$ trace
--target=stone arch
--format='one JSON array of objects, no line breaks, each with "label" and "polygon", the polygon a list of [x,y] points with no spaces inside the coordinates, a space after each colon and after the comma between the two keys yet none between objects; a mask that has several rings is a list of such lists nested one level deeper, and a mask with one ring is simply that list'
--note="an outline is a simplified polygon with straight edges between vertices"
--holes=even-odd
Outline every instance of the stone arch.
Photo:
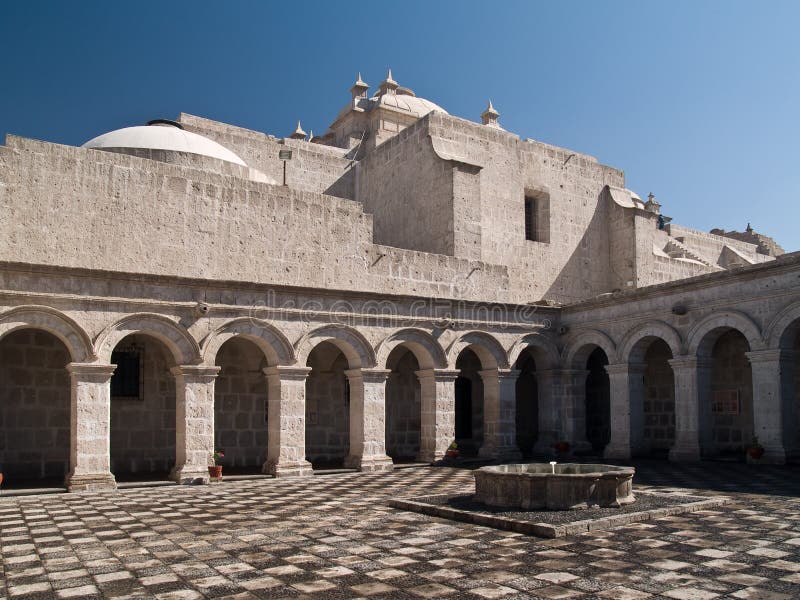
[{"label": "stone arch", "polygon": [[763,348],[764,345],[759,327],[747,314],[737,311],[724,311],[710,314],[694,325],[687,336],[687,347],[689,356],[704,355],[710,355],[716,338],[708,335],[712,331],[720,329],[731,329],[739,331],[747,340],[751,351]]},{"label": "stone arch", "polygon": [[568,341],[562,353],[562,363],[566,369],[584,369],[589,356],[595,346],[601,348],[605,353],[610,364],[615,364],[617,356],[616,346],[611,338],[606,334],[598,330],[593,329],[581,331]]},{"label": "stone arch", "polygon": [[504,348],[496,338],[486,332],[478,331],[470,331],[462,334],[452,342],[447,351],[448,365],[455,370],[458,358],[462,351],[468,347],[472,349],[478,357],[483,369],[499,368],[504,369],[509,367],[508,356]]},{"label": "stone arch", "polygon": [[765,329],[764,340],[769,348],[776,348],[791,349],[792,345],[792,339],[787,339],[786,335],[795,324],[800,323],[800,302],[796,302],[788,305],[783,309],[773,318]]},{"label": "stone arch", "polygon": [[539,333],[533,333],[524,336],[514,343],[508,354],[510,365],[515,365],[522,353],[529,348],[535,349],[535,356],[537,363],[541,362],[540,369],[550,369],[557,368],[560,362],[560,356],[557,348],[554,342],[547,337]]},{"label": "stone arch", "polygon": [[312,331],[302,336],[295,344],[295,354],[297,358],[297,363],[302,366],[306,365],[310,353],[320,342],[327,341],[338,347],[346,357],[350,368],[371,368],[377,366],[377,361],[374,350],[364,335],[356,330],[346,326],[326,325]]},{"label": "stone arch", "polygon": [[267,359],[268,366],[285,366],[294,364],[295,360],[294,349],[286,337],[273,325],[266,321],[249,317],[242,317],[227,322],[208,335],[203,342],[202,347],[203,363],[214,366],[217,354],[224,343],[233,338],[240,337],[247,339],[257,345]]},{"label": "stone arch", "polygon": [[84,329],[73,320],[59,311],[50,307],[34,305],[26,305],[13,308],[0,314],[0,338],[13,331],[25,328],[40,329],[54,335],[66,346],[73,362],[93,362],[96,358],[91,339]]},{"label": "stone arch", "polygon": [[[672,327],[663,321],[651,321],[638,325],[626,333],[619,347],[618,358],[623,362],[642,362],[647,344],[642,344],[643,341],[654,338],[663,340],[670,348],[673,358],[684,354],[683,345],[680,334]],[[638,353],[642,356],[631,356]]]},{"label": "stone arch", "polygon": [[114,349],[121,340],[130,335],[139,333],[151,336],[162,342],[170,351],[177,365],[186,365],[201,364],[202,358],[199,345],[189,332],[174,321],[162,315],[151,313],[137,313],[123,318],[105,329],[96,339],[95,343],[96,353],[101,362],[109,363]]},{"label": "stone arch", "polygon": [[407,328],[392,333],[379,343],[376,350],[376,356],[377,364],[382,368],[387,368],[387,362],[391,353],[397,346],[404,345],[413,353],[417,360],[421,369],[447,368],[447,356],[438,341],[426,331],[412,328]]}]

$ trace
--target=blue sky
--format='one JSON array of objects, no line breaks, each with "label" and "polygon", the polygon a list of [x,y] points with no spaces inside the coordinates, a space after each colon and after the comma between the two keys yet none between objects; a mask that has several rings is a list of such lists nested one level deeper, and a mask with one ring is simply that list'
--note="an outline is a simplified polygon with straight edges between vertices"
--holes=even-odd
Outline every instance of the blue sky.
[{"label": "blue sky", "polygon": [[628,186],[644,197],[651,190],[676,222],[705,230],[715,227],[742,230],[749,220],[757,230],[774,236],[787,250],[800,250],[800,150],[800,36],[800,2],[677,1],[661,2],[418,1],[358,3],[337,1],[113,1],[50,2],[5,0],[0,5],[0,137],[7,133],[77,145],[105,131],[187,112],[278,135],[288,135],[300,117],[306,130],[322,133],[346,100],[358,70],[374,90],[390,65],[396,80],[456,115],[476,121],[490,96],[505,128],[517,134],[587,153],[626,172]]}]

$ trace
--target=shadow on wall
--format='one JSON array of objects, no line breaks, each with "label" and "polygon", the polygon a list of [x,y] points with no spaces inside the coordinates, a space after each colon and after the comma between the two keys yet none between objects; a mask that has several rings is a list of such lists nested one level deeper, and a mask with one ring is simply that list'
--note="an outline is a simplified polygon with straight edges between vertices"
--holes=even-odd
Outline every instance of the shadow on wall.
[{"label": "shadow on wall", "polygon": [[[601,194],[595,200],[596,206],[591,219],[584,229],[583,235],[574,247],[569,258],[564,264],[552,284],[541,297],[566,303],[589,299],[605,292],[610,292],[614,286],[609,242],[608,221],[608,207]],[[551,238],[551,251],[555,254],[565,251],[571,240],[563,232],[555,231]],[[551,219],[551,224],[556,220]]]}]

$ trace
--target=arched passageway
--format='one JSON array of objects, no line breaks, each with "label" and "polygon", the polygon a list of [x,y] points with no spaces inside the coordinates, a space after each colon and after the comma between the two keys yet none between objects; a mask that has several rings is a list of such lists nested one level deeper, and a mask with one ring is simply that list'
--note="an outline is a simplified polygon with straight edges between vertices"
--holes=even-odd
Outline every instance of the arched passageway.
[{"label": "arched passageway", "polygon": [[698,357],[701,361],[702,377],[700,383],[701,444],[703,456],[744,461],[746,448],[754,438],[752,369],[746,354],[750,349],[747,339],[739,330],[728,328],[718,328],[707,333],[698,349]]},{"label": "arched passageway", "polygon": [[70,439],[70,378],[65,366],[71,362],[69,351],[57,337],[43,330],[31,329],[19,329],[0,338],[0,471],[4,476],[3,488],[47,485],[62,486],[69,469]]},{"label": "arched passageway", "polygon": [[534,447],[538,441],[539,425],[539,419],[538,384],[536,371],[537,365],[534,355],[530,350],[524,350],[513,367],[520,372],[516,382],[516,441],[523,458],[530,458],[534,453]]},{"label": "arched passageway", "polygon": [[125,337],[115,346],[111,355],[111,361],[116,367],[110,383],[110,450],[111,470],[117,480],[136,479],[167,479],[176,461],[176,390],[175,377],[170,369],[176,366],[176,362],[168,348],[156,338],[145,334],[137,333]]},{"label": "arched passageway", "polygon": [[221,368],[215,383],[214,422],[214,447],[224,452],[223,464],[227,473],[243,471],[260,471],[265,462],[268,438],[268,387],[264,370],[267,365],[267,360],[260,348],[253,342],[242,337],[232,337],[221,346],[216,357],[216,365]]},{"label": "arched passageway", "polygon": [[[643,353],[643,390],[644,398],[638,400],[631,397],[631,402],[643,401],[643,428],[640,447],[632,449],[636,455],[666,458],[675,441],[675,383],[673,370],[668,361],[673,358],[672,351],[666,342],[658,338],[649,341]],[[635,432],[632,432],[632,439],[635,439]]]},{"label": "arched passageway", "polygon": [[421,394],[420,383],[416,373],[420,368],[419,362],[413,352],[404,346],[399,344],[389,355],[386,365],[390,371],[386,384],[386,453],[395,462],[410,462],[416,459],[420,451],[421,433]]},{"label": "arched passageway", "polygon": [[483,383],[479,373],[483,367],[476,353],[469,348],[465,348],[459,355],[456,362],[456,368],[460,372],[455,382],[455,440],[462,454],[469,456],[477,454],[483,442],[484,433],[483,422],[484,410]]},{"label": "arched passageway", "polygon": [[307,366],[311,368],[306,384],[306,459],[316,468],[342,467],[349,452],[350,420],[350,386],[345,372],[349,367],[348,358],[333,342],[322,341],[308,355]]},{"label": "arched passageway", "polygon": [[587,373],[585,387],[586,438],[594,452],[601,454],[611,438],[610,423],[610,383],[608,374],[605,368],[609,363],[607,355],[602,348],[597,347],[589,354],[586,364]]}]

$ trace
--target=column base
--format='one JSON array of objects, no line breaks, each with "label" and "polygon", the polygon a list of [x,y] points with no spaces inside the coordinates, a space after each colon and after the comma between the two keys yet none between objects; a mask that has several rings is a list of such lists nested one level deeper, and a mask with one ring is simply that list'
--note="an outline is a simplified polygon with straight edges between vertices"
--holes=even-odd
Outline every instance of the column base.
[{"label": "column base", "polygon": [[303,477],[313,475],[313,469],[311,463],[305,460],[294,462],[281,462],[269,460],[264,463],[262,470],[263,473],[272,475],[277,478],[280,477]]},{"label": "column base", "polygon": [[344,463],[346,468],[353,468],[363,472],[383,472],[393,470],[394,465],[392,459],[387,456],[364,457],[358,456],[348,456]]},{"label": "column base", "polygon": [[669,451],[668,458],[670,462],[699,462],[701,459],[701,451],[699,445],[693,445],[691,446],[673,446]]},{"label": "column base", "polygon": [[441,461],[445,458],[446,454],[445,452],[426,451],[424,452],[420,452],[415,458],[416,462],[433,464]]},{"label": "column base", "polygon": [[171,472],[169,478],[172,480],[184,485],[201,485],[210,483],[210,475],[207,466],[204,471],[201,471],[195,467],[184,466],[182,467],[175,467]]},{"label": "column base", "polygon": [[630,460],[632,454],[629,446],[615,446],[607,445],[603,452],[603,459],[626,460]]},{"label": "column base", "polygon": [[482,458],[497,460],[501,462],[519,462],[522,458],[522,454],[518,447],[504,447],[498,448],[483,446],[479,449],[478,456]]},{"label": "column base", "polygon": [[766,448],[765,452],[761,458],[757,459],[752,458],[747,452],[746,459],[747,464],[765,464],[784,465],[787,461],[786,451],[781,447]]},{"label": "column base", "polygon": [[115,477],[110,473],[103,474],[69,474],[64,482],[69,492],[82,492],[87,491],[91,492],[102,491],[115,491],[117,488]]}]

